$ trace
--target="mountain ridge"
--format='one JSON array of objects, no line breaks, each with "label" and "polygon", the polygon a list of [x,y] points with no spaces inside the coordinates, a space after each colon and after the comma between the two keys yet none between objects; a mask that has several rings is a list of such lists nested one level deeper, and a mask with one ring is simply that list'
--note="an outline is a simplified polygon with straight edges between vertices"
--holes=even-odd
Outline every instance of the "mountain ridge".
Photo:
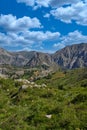
[{"label": "mountain ridge", "polygon": [[60,50],[53,54],[53,58],[56,63],[63,68],[67,69],[78,68],[83,67],[87,67],[87,43],[82,43],[80,44],[75,44],[70,46],[66,46],[66,47]]},{"label": "mountain ridge", "polygon": [[0,65],[7,64],[7,65],[18,66],[16,67],[21,66],[21,67],[26,66],[32,68],[40,66],[43,66],[48,69],[49,68],[55,68],[55,66],[59,66],[65,69],[70,69],[74,68],[87,67],[87,43],[83,43],[79,44],[75,44],[70,46],[66,46],[66,47],[62,49],[57,51],[53,54],[46,53],[34,51],[26,51],[14,52],[10,52],[2,48],[0,48]]}]

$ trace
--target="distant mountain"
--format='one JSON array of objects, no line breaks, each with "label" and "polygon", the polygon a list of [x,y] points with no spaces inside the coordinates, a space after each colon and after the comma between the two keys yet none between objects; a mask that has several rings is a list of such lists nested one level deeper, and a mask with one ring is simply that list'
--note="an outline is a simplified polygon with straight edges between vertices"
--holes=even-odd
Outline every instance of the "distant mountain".
[{"label": "distant mountain", "polygon": [[54,61],[52,58],[52,56],[50,54],[44,53],[34,51],[26,52],[28,51],[14,52],[9,52],[2,48],[0,48],[0,65],[10,65],[20,67],[25,67],[23,66],[31,68],[38,67],[40,67],[41,69],[41,67],[46,70],[50,69],[54,70],[52,69],[55,69],[55,65],[56,67],[58,66]]},{"label": "distant mountain", "polygon": [[5,64],[11,64],[13,60],[13,56],[14,58],[13,54],[7,51],[2,48],[0,48],[0,65]]},{"label": "distant mountain", "polygon": [[77,44],[70,46],[68,46],[60,50],[53,54],[53,56],[54,62],[55,62],[60,66],[63,68],[67,69],[78,68],[83,67],[87,67],[87,44],[85,43],[81,43],[83,44]]},{"label": "distant mountain", "polygon": [[27,61],[26,61],[25,57],[21,55],[21,54],[17,52],[18,53],[10,52],[9,52],[5,50],[2,48],[0,48],[0,65],[8,65],[21,66],[25,65]]},{"label": "distant mountain", "polygon": [[56,64],[52,58],[52,56],[50,54],[38,52],[34,52],[34,55],[33,56],[26,65],[27,66],[33,67],[37,66],[41,66],[46,69],[47,68],[51,67],[56,65]]},{"label": "distant mountain", "polygon": [[44,69],[51,69],[49,68],[55,69],[59,66],[63,68],[68,69],[83,67],[87,67],[87,44],[81,43],[83,44],[78,44],[70,46],[68,46],[60,50],[53,54],[43,53],[34,51],[26,52],[28,51],[15,52],[11,52],[7,51],[2,48],[0,48],[0,65],[10,65],[19,67],[19,66],[21,67],[26,66],[31,68],[36,67],[42,67]]}]

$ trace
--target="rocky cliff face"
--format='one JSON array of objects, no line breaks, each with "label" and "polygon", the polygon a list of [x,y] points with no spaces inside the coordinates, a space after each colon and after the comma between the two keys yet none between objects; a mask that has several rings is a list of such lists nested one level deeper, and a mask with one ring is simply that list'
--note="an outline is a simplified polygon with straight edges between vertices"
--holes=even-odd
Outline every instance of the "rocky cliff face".
[{"label": "rocky cliff face", "polygon": [[53,59],[52,60],[52,56],[50,54],[38,52],[33,51],[29,52],[25,51],[17,52],[9,52],[1,48],[0,49],[0,65],[10,65],[14,66],[21,67],[25,66],[26,68],[26,66],[30,68],[38,67],[42,67],[43,69],[47,70],[51,68],[53,68],[54,70],[55,66],[57,66]]},{"label": "rocky cliff face", "polygon": [[38,66],[42,66],[45,67],[45,66],[49,67],[53,65],[54,64],[55,64],[51,56],[52,55],[50,55],[46,53],[34,52],[34,55],[33,56],[26,65],[32,67]]},{"label": "rocky cliff face", "polygon": [[14,57],[11,53],[7,51],[2,48],[0,48],[0,65],[5,64],[11,64],[13,60],[13,56]]},{"label": "rocky cliff face", "polygon": [[37,52],[33,51],[29,52],[24,51],[18,52],[9,52],[1,48],[0,49],[0,65],[6,64],[7,65],[19,66],[24,67],[22,66],[27,66],[31,68],[35,67],[39,67],[39,66],[44,68],[45,69],[53,68],[54,69],[58,67],[56,66],[59,66],[66,69],[69,69],[81,67],[87,67],[87,44],[78,44],[76,45],[68,46],[62,49],[51,55],[46,53]]},{"label": "rocky cliff face", "polygon": [[75,44],[77,45],[68,46],[64,48],[63,49],[58,51],[54,54],[53,55],[54,62],[55,62],[60,66],[63,68],[69,69],[83,67],[87,67],[87,44]]}]

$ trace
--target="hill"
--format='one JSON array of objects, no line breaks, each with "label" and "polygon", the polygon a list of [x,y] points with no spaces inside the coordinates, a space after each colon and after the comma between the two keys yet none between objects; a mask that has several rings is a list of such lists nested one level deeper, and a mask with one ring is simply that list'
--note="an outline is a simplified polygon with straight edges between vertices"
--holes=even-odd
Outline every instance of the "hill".
[{"label": "hill", "polygon": [[21,79],[19,80],[14,80],[6,78],[0,78],[0,129],[3,130],[22,130],[20,129],[27,130],[86,130],[87,128],[87,68],[82,68],[84,69],[77,69],[66,71],[59,71],[45,77],[44,78],[40,78],[34,82],[29,82],[31,81]]}]

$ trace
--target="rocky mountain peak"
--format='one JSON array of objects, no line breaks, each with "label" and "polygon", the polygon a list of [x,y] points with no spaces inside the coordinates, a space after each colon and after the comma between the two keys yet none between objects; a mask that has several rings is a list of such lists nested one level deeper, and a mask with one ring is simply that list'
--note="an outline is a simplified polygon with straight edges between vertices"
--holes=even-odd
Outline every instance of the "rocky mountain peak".
[{"label": "rocky mountain peak", "polygon": [[70,46],[68,46],[64,48],[63,49],[58,51],[54,54],[53,55],[54,62],[55,62],[63,68],[68,68],[69,69],[83,67],[87,67],[87,44],[83,43],[79,44],[77,44]]},{"label": "rocky mountain peak", "polygon": [[22,66],[20,67],[26,66],[31,68],[40,66],[46,69],[52,68],[54,69],[58,66],[59,66],[65,69],[69,69],[83,67],[87,67],[87,43],[80,43],[82,44],[77,44],[70,46],[68,46],[60,50],[59,50],[53,54],[44,53],[33,51],[28,52],[28,51],[15,52],[11,52],[7,51],[2,48],[0,48],[0,65],[6,64],[9,65],[18,66]]}]

